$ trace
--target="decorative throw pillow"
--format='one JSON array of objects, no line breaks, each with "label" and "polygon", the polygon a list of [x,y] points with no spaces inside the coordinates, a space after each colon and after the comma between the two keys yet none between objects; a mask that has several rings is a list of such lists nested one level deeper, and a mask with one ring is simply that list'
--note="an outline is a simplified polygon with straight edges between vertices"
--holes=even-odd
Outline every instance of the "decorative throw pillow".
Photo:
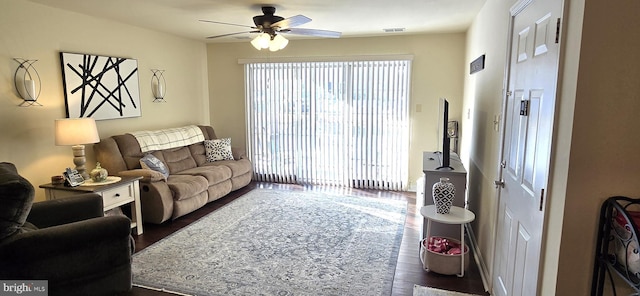
[{"label": "decorative throw pillow", "polygon": [[223,139],[205,140],[204,144],[206,152],[206,157],[208,162],[211,162],[221,160],[234,160],[231,147],[231,138],[221,138]]},{"label": "decorative throw pillow", "polygon": [[158,158],[152,154],[147,154],[139,160],[142,168],[146,169],[150,169],[154,171],[156,171],[160,173],[164,176],[165,179],[167,179],[169,175],[169,171],[163,162]]}]

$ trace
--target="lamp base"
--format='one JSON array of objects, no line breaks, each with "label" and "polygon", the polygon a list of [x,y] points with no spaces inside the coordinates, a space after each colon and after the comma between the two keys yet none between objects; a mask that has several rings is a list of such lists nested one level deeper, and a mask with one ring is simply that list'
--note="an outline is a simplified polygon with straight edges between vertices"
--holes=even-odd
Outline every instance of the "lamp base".
[{"label": "lamp base", "polygon": [[83,178],[85,180],[91,179],[90,178],[90,177],[86,170],[85,164],[86,164],[85,150],[85,146],[83,145],[73,145],[72,148],[74,159],[73,161],[76,166],[75,168],[78,172]]}]

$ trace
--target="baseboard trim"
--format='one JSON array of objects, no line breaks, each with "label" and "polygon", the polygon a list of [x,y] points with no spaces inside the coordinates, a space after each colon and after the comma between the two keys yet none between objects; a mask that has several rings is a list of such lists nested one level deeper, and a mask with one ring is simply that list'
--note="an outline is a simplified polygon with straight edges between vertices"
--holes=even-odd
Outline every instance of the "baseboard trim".
[{"label": "baseboard trim", "polygon": [[473,230],[468,223],[465,226],[470,242],[472,250],[473,248],[474,259],[477,266],[478,266],[485,291],[489,292],[489,283],[488,285],[489,274],[488,269],[485,263],[477,243]]}]

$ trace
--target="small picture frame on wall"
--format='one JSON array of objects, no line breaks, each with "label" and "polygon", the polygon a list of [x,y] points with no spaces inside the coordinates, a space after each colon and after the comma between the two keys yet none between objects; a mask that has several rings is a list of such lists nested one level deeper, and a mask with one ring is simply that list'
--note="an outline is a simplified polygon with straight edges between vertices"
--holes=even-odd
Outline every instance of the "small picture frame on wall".
[{"label": "small picture frame on wall", "polygon": [[61,52],[60,56],[67,118],[80,118],[89,117],[99,120],[135,117],[141,116],[141,107],[140,103],[138,69],[137,60],[125,58]]}]

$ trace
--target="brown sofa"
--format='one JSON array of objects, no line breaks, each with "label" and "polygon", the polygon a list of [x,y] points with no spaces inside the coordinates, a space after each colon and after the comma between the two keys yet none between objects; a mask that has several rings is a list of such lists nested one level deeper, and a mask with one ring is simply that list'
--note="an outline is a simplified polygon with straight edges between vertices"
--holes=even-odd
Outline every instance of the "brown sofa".
[{"label": "brown sofa", "polygon": [[[216,200],[235,190],[243,187],[250,183],[252,176],[252,166],[243,149],[232,147],[233,156],[234,160],[225,160],[208,162],[206,158],[206,151],[203,142],[191,145],[150,152],[163,162],[169,171],[169,175],[166,179],[160,172],[141,168],[140,160],[144,155],[136,138],[130,134],[110,136],[93,145],[97,160],[103,168],[108,169],[109,175],[128,176],[143,176],[140,186],[143,221],[158,224],[171,219],[175,219],[202,207],[209,202]],[[212,127],[208,126],[197,126],[202,130],[205,140],[217,139]]]}]

